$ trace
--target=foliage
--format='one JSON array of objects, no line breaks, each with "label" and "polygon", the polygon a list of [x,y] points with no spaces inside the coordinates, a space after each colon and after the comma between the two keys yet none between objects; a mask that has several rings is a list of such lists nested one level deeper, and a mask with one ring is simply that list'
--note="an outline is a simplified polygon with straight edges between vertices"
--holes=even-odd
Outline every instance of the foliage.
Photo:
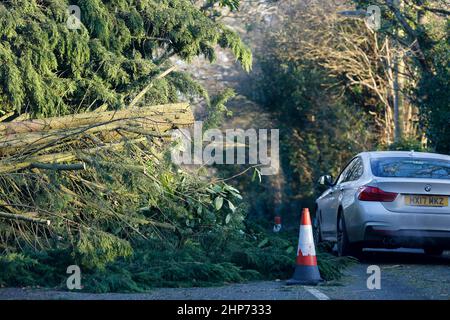
[{"label": "foliage", "polygon": [[261,63],[262,73],[257,81],[259,96],[259,100],[283,125],[280,136],[286,138],[280,143],[281,149],[281,157],[285,172],[290,178],[291,189],[296,190],[294,196],[298,199],[308,201],[314,197],[318,178],[324,174],[331,174],[336,176],[350,158],[356,153],[370,148],[372,141],[371,133],[366,126],[367,117],[359,107],[350,100],[339,98],[334,90],[325,88],[331,86],[334,80],[328,76],[323,69],[307,62],[287,62],[276,55],[268,55]]},{"label": "foliage", "polygon": [[[449,114],[449,74],[448,9],[442,6],[442,1],[404,1],[404,7],[398,8],[392,6],[392,1],[355,1],[356,7],[341,7],[341,2],[326,5],[312,0],[308,8],[300,6],[285,12],[280,30],[267,33],[262,56],[258,56],[260,73],[254,74],[256,98],[279,122],[281,137],[286,137],[280,145],[283,170],[287,180],[284,199],[300,200],[303,207],[312,205],[319,191],[314,187],[319,176],[325,174],[336,176],[350,158],[358,152],[377,149],[449,152],[448,142]],[[393,56],[402,54],[404,58],[406,82],[402,91],[404,98],[404,116],[403,127],[415,134],[406,134],[396,143],[391,142],[391,133],[394,122],[392,89],[393,85],[392,69]],[[357,9],[364,10],[372,4],[381,6],[382,13],[382,28],[376,32],[365,26],[363,19],[338,15],[336,11]],[[417,19],[422,15],[427,19]],[[421,136],[421,132],[425,133],[425,139]]]},{"label": "foliage", "polygon": [[[120,257],[126,257],[132,255],[132,242],[138,239],[158,238],[164,240],[165,234],[177,232],[180,244],[190,237],[197,237],[214,227],[226,229],[241,224],[244,217],[236,202],[241,198],[239,191],[224,183],[212,183],[173,166],[169,160],[151,158],[148,150],[130,142],[126,150],[116,153],[109,151],[100,152],[91,160],[95,166],[78,173],[67,171],[49,171],[38,174],[31,171],[25,171],[20,174],[0,174],[0,204],[7,203],[10,210],[20,210],[16,208],[32,208],[38,212],[40,218],[51,220],[51,225],[33,228],[29,222],[1,221],[0,236],[2,249],[8,252],[14,252],[26,249],[44,250],[54,248],[67,248],[73,251],[74,261],[81,266],[92,269],[101,268]],[[218,199],[222,199],[222,204],[217,206]]]},{"label": "foliage", "polygon": [[[0,286],[38,286],[64,288],[67,265],[80,265],[84,290],[99,292],[122,291],[140,291],[159,286],[204,286],[259,279],[287,278],[292,271],[295,254],[296,233],[280,237],[267,232],[268,226],[263,227],[246,220],[246,212],[239,190],[221,181],[210,181],[200,173],[188,172],[170,162],[168,155],[163,156],[139,143],[128,140],[123,151],[100,150],[89,160],[90,166],[80,171],[25,170],[0,175],[0,206],[19,215],[30,215],[52,221],[49,226],[27,221],[1,219],[0,224],[0,264],[2,271]],[[327,263],[324,258],[324,278],[338,277],[332,266],[333,259]],[[78,143],[87,144],[85,140],[79,139]]]},{"label": "foliage", "polygon": [[422,108],[422,119],[427,130],[427,136],[429,137],[431,144],[437,152],[450,154],[450,90],[448,90],[450,87],[450,21],[447,22],[447,35],[433,50],[433,61],[435,69],[435,75],[426,74],[420,81],[417,95],[422,98],[420,100]]},{"label": "foliage", "polygon": [[12,253],[0,256],[0,266],[2,271],[0,275],[0,285],[4,285],[7,284],[13,286],[26,285],[30,285],[35,284],[38,280],[35,275],[36,267],[39,264],[38,261],[22,254]]},{"label": "foliage", "polygon": [[[300,64],[308,60],[310,65],[322,67],[324,72],[336,80],[332,83],[324,82],[321,87],[334,85],[334,89],[344,95],[358,97],[361,109],[372,116],[378,140],[390,144],[394,139],[394,100],[393,93],[394,81],[393,72],[394,58],[400,54],[399,50],[385,37],[381,37],[364,23],[364,19],[347,18],[335,12],[347,8],[338,6],[333,2],[324,4],[313,1],[307,8],[299,8],[288,14],[288,18],[282,26],[283,28],[273,36],[275,44],[272,50],[279,57],[290,63],[296,62]],[[404,136],[415,135],[416,127],[409,118],[402,121]],[[412,114],[409,103],[403,105],[405,115]],[[290,34],[300,34],[292,40]]]},{"label": "foliage", "polygon": [[[61,1],[0,1],[0,115],[13,113],[12,118],[28,112],[33,118],[90,111],[106,105],[110,109],[124,108],[144,87],[148,90],[139,104],[158,104],[202,97],[209,103],[208,93],[185,72],[173,72],[158,78],[177,58],[190,62],[194,57],[203,56],[210,62],[215,61],[215,47],[229,48],[247,72],[251,67],[251,53],[236,33],[218,21],[210,13],[211,6],[200,7],[189,0],[104,1],[96,0],[82,0],[71,2],[81,9],[81,29],[71,31],[67,26],[67,2]],[[245,215],[236,202],[241,198],[237,190],[223,183],[213,183],[176,167],[159,153],[161,149],[128,141],[124,150],[118,152],[100,151],[90,161],[90,168],[81,172],[25,170],[17,173],[0,175],[0,205],[7,211],[19,214],[28,214],[52,221],[50,226],[12,220],[0,220],[0,247],[6,271],[1,281],[13,285],[46,284],[39,277],[41,267],[54,277],[47,284],[57,285],[65,271],[63,265],[49,257],[56,254],[61,262],[78,265],[89,274],[106,272],[106,266],[135,257],[139,241],[156,243],[159,250],[169,237],[174,250],[216,228],[221,233],[237,229]],[[227,91],[209,104],[211,118],[225,109],[224,104],[231,93]],[[208,1],[235,10],[240,1]],[[77,145],[96,147],[95,142],[84,137],[77,140]],[[228,267],[219,263],[209,276]],[[232,273],[228,279],[239,280]],[[159,257],[159,251],[150,253]],[[19,272],[12,274],[15,267]]]},{"label": "foliage", "polygon": [[[251,69],[251,53],[236,34],[224,25],[205,15],[203,10],[187,0],[104,1],[96,0],[81,0],[70,3],[80,7],[82,27],[78,30],[69,30],[66,25],[67,15],[67,2],[62,0],[37,2],[32,0],[22,1],[0,1],[0,8],[0,83],[0,114],[13,112],[17,115],[26,112],[36,116],[50,116],[91,110],[106,103],[113,110],[124,106],[153,78],[168,67],[169,58],[175,56],[187,61],[201,54],[211,62],[215,60],[215,45],[229,48],[246,71]],[[155,81],[153,86],[146,94],[145,103],[152,104],[175,102],[183,96],[188,97],[206,94],[203,90],[188,77],[176,73]],[[222,4],[236,7],[236,2],[222,2]]]},{"label": "foliage", "polygon": [[[296,232],[276,234],[267,232],[260,222],[248,222],[239,229],[224,231],[218,227],[197,239],[191,238],[179,246],[176,237],[169,237],[164,242],[156,239],[140,240],[133,243],[133,254],[128,257],[120,258],[99,269],[82,268],[82,283],[84,292],[141,292],[157,287],[184,287],[222,285],[227,283],[267,279],[285,279],[291,277],[295,260],[295,248],[294,243],[298,240]],[[27,252],[20,254],[11,253],[0,257],[0,265],[4,271],[0,276],[0,286],[36,286],[64,288],[66,276],[65,269],[71,260],[69,251],[52,249],[45,252]],[[352,263],[352,258],[338,258],[328,253],[329,249],[324,247],[318,250],[318,263],[322,277],[327,280],[338,279],[342,274],[342,269]]]},{"label": "foliage", "polygon": [[0,286],[39,286],[48,287],[64,285],[67,277],[66,270],[69,265],[73,264],[70,251],[61,249],[53,249],[51,250],[38,252],[8,253],[3,253],[0,257],[0,265],[2,272],[0,276]]},{"label": "foliage", "polygon": [[[441,153],[450,153],[450,147],[450,124],[450,105],[449,84],[450,74],[449,70],[450,60],[450,48],[449,35],[450,25],[448,5],[448,1],[442,0],[422,0],[402,1],[402,6],[398,6],[396,1],[380,1],[352,0],[358,8],[364,8],[371,4],[380,6],[382,14],[381,20],[382,24],[379,32],[380,36],[395,38],[403,49],[413,59],[409,59],[409,75],[412,79],[412,90],[409,99],[420,108],[421,125],[429,139],[431,149]],[[417,86],[415,84],[418,77]]]},{"label": "foliage", "polygon": [[430,150],[421,143],[415,139],[401,139],[401,140],[395,143],[393,143],[387,146],[379,146],[378,150],[379,149],[381,150],[402,151],[411,151],[413,150],[419,152],[429,152]]},{"label": "foliage", "polygon": [[219,127],[221,123],[223,123],[225,116],[230,116],[232,115],[226,106],[227,101],[234,97],[235,93],[233,89],[229,88],[213,98],[207,109],[206,121],[204,125],[204,129],[206,130],[210,128],[215,128]]},{"label": "foliage", "polygon": [[[99,289],[106,286],[114,290],[124,285],[113,285],[113,278],[124,278],[128,266],[133,274],[144,276],[143,271],[161,267],[148,286],[182,283],[198,273],[198,281],[214,283],[218,281],[240,281],[245,272],[218,259],[210,267],[205,251],[199,248],[199,240],[213,233],[225,238],[230,234],[238,234],[243,225],[245,213],[239,205],[240,195],[238,190],[224,183],[213,183],[200,176],[190,174],[175,166],[168,160],[148,158],[149,153],[130,143],[125,150],[117,153],[99,152],[93,160],[96,167],[80,172],[49,171],[40,173],[23,171],[19,174],[0,174],[0,203],[10,208],[32,208],[38,212],[40,218],[51,220],[51,224],[42,226],[25,221],[0,220],[1,257],[2,271],[1,284],[55,286],[59,285],[67,267],[73,264],[79,265],[93,285],[99,282],[101,275],[112,273],[99,284]],[[208,243],[215,252],[217,242]],[[191,271],[181,268],[187,264]]]}]

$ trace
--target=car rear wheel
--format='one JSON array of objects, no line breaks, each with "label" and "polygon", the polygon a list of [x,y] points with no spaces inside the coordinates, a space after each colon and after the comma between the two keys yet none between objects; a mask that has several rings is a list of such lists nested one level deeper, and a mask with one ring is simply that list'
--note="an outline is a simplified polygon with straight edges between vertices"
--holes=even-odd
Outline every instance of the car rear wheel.
[{"label": "car rear wheel", "polygon": [[436,247],[428,247],[424,249],[425,253],[425,254],[430,255],[442,255],[444,250],[442,248]]},{"label": "car rear wheel", "polygon": [[339,216],[337,226],[337,250],[338,256],[358,256],[361,251],[361,249],[354,244],[350,243],[349,238],[348,240],[348,235],[343,214],[341,213]]}]

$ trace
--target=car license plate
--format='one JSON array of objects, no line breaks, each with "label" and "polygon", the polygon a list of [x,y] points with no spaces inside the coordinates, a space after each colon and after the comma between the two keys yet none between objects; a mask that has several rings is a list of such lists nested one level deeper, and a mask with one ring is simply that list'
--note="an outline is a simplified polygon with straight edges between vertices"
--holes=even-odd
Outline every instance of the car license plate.
[{"label": "car license plate", "polygon": [[437,207],[443,207],[448,206],[449,201],[447,196],[437,196],[417,195],[407,195],[405,198],[405,204],[411,206]]}]

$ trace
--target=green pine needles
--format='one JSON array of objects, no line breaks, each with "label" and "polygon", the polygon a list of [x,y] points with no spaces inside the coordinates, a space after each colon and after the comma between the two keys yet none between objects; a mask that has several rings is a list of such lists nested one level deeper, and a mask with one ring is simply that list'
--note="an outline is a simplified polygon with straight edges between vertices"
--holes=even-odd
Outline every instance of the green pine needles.
[{"label": "green pine needles", "polygon": [[[159,73],[165,70],[171,56],[188,61],[197,56],[203,56],[211,62],[215,61],[215,46],[229,48],[246,71],[251,69],[252,57],[249,49],[234,32],[212,18],[207,7],[199,8],[187,0],[102,1],[98,0],[58,1],[13,0],[0,2],[0,115],[11,112],[18,114],[26,112],[39,117],[50,116],[92,110],[106,103],[112,109],[122,108]],[[175,71],[166,77],[155,81],[154,85],[147,93],[142,103],[153,104],[176,102],[182,97],[188,98],[205,93],[189,76]],[[67,28],[68,4],[80,6],[81,14],[81,28],[77,30]]]}]

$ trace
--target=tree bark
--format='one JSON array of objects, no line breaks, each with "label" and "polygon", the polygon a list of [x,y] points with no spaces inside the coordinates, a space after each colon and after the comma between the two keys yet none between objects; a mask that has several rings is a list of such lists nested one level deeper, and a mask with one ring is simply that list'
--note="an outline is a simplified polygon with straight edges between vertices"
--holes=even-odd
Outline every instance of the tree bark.
[{"label": "tree bark", "polygon": [[60,117],[56,117],[26,121],[0,123],[0,135],[8,135],[12,134],[25,133],[63,129],[71,129],[83,126],[90,126],[98,124],[102,124],[115,122],[123,120],[133,120],[140,121],[147,124],[154,124],[154,126],[169,124],[175,127],[180,126],[191,125],[194,121],[191,109],[187,103],[177,103],[175,104],[169,104],[153,106],[142,108],[134,108],[115,111],[99,112],[95,112],[77,114]]},{"label": "tree bark", "polygon": [[5,136],[0,142],[0,155],[15,153],[18,149],[26,147],[25,152],[31,151],[36,148],[45,144],[50,145],[73,138],[79,134],[88,134],[113,131],[119,129],[123,129],[127,131],[142,135],[166,137],[165,132],[171,129],[189,126],[193,124],[194,118],[190,108],[186,103],[180,104],[173,104],[110,112],[91,113],[69,116],[19,122],[0,123],[0,138],[2,135],[2,129]]}]

